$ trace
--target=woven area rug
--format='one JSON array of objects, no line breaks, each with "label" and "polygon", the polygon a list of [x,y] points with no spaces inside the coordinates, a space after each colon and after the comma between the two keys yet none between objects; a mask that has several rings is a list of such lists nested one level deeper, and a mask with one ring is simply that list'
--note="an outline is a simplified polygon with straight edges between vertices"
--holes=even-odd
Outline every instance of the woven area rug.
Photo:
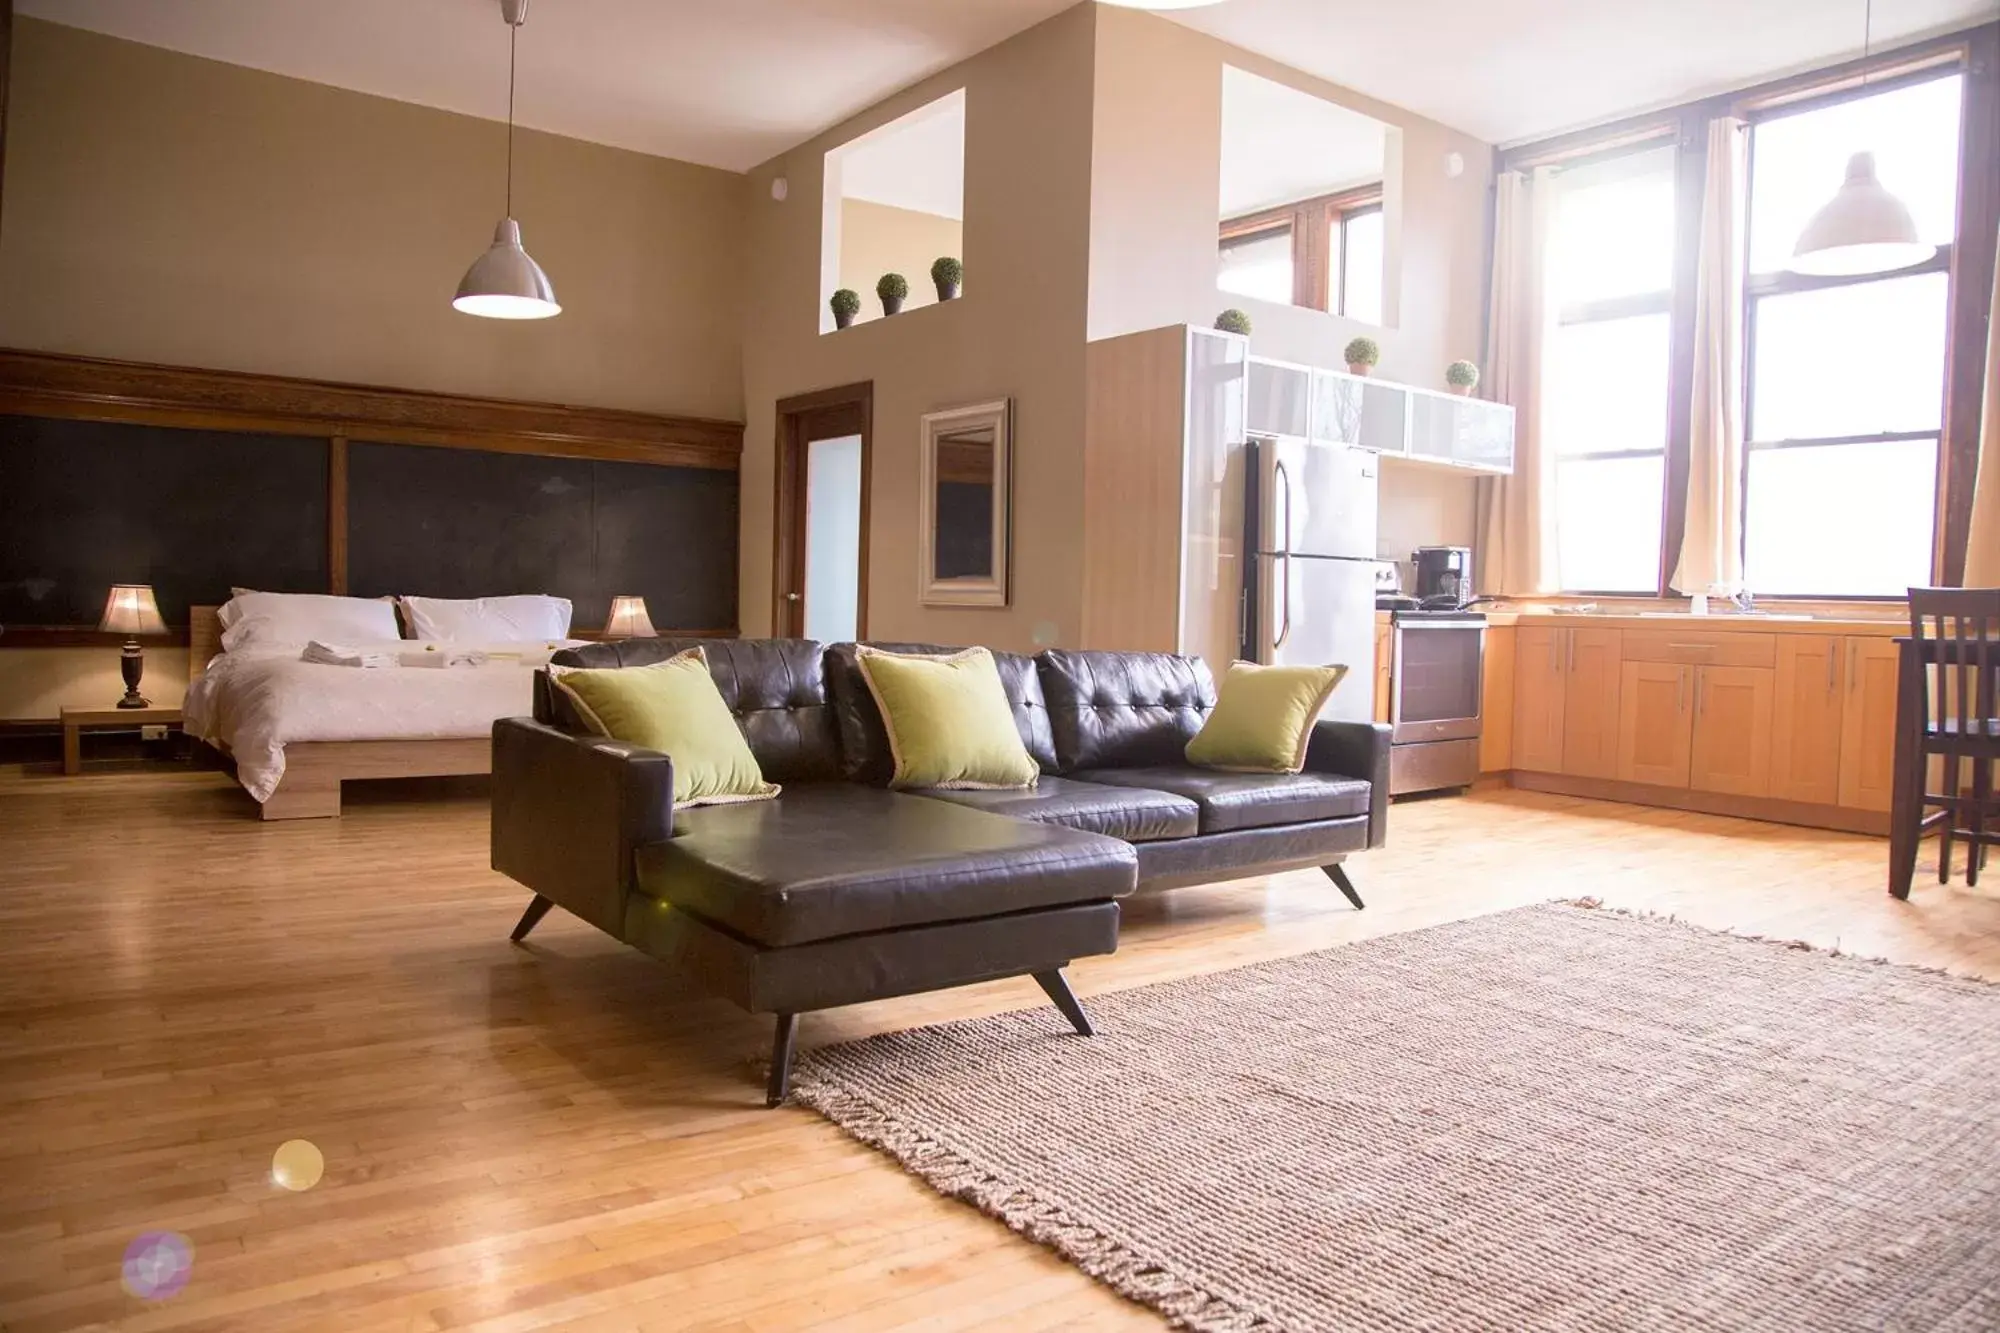
[{"label": "woven area rug", "polygon": [[970,1202],[1183,1327],[1202,1330],[1529,1329],[2000,1329],[2000,986],[1579,907],[1549,904],[1088,1000],[1099,1036],[1076,1038],[1049,1007],[903,1032],[818,1050],[801,1059],[799,1097],[943,1192]]}]

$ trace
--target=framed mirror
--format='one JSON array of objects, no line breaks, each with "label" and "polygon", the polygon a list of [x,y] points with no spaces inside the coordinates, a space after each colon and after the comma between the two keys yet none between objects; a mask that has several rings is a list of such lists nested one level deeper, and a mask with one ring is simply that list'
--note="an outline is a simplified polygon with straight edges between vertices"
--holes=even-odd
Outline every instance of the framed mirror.
[{"label": "framed mirror", "polygon": [[920,600],[924,605],[1001,607],[1008,605],[1010,557],[1011,400],[1005,399],[925,414],[920,425],[920,519],[921,545]]}]

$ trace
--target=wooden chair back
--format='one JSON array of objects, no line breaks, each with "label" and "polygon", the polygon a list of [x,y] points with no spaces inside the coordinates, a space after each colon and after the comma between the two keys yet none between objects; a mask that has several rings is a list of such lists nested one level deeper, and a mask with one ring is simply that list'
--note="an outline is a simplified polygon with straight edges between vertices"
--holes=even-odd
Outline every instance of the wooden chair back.
[{"label": "wooden chair back", "polygon": [[1912,630],[1921,662],[1931,669],[1919,671],[1927,740],[2000,741],[2000,708],[1996,708],[1996,692],[2000,692],[2000,588],[1911,588],[1909,595]]}]

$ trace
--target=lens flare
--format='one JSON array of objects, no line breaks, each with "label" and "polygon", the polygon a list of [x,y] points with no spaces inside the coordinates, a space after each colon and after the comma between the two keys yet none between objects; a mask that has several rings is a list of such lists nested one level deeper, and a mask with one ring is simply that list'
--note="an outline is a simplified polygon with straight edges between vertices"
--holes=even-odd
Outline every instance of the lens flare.
[{"label": "lens flare", "polygon": [[125,1251],[121,1272],[121,1284],[130,1295],[147,1300],[162,1300],[172,1297],[184,1288],[190,1278],[194,1247],[185,1235],[166,1231],[148,1231],[134,1238]]},{"label": "lens flare", "polygon": [[284,1142],[273,1154],[271,1173],[274,1183],[285,1189],[300,1192],[313,1188],[322,1178],[324,1171],[324,1158],[317,1146],[307,1140],[295,1139]]}]

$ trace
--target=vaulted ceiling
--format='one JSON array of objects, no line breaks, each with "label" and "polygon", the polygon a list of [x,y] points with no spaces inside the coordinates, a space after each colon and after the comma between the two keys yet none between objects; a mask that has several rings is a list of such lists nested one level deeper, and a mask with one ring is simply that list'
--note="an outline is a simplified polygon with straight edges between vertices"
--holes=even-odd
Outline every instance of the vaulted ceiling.
[{"label": "vaulted ceiling", "polygon": [[[1864,0],[1230,0],[1172,16],[1176,21],[1498,143],[1534,137],[1855,54],[1861,47]],[[539,129],[730,169],[747,169],[905,86],[1066,8],[1073,0],[535,0],[520,36],[519,121]],[[232,63],[494,119],[505,114],[507,31],[492,0],[17,0],[17,12]],[[1875,42],[1879,45],[2000,15],[2000,0],[1877,0]]]}]

